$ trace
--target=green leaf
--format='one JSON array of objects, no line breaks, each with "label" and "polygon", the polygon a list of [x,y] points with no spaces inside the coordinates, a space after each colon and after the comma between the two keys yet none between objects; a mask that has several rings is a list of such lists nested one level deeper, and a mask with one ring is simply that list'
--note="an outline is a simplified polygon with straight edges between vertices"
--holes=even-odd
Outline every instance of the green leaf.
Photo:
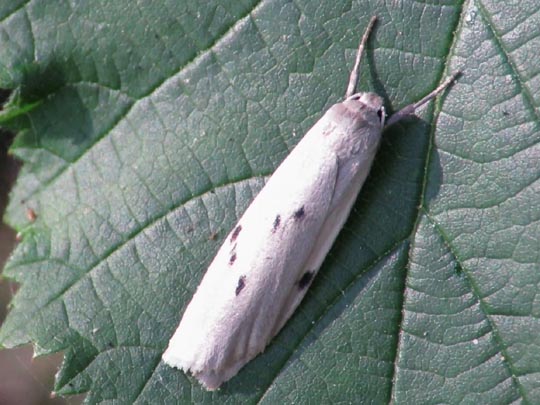
[{"label": "green leaf", "polygon": [[[87,402],[150,403],[194,402],[253,403],[489,403],[534,402],[540,395],[539,249],[540,243],[539,89],[540,13],[535,1],[514,3],[492,1],[388,2],[235,2],[92,2],[69,3],[38,0],[0,4],[0,86],[17,89],[19,110],[3,123],[19,133],[10,151],[24,163],[5,218],[23,237],[3,272],[22,284],[0,333],[0,341],[6,348],[32,341],[38,355],[64,350],[66,359],[57,377],[56,389],[61,395],[88,391]],[[329,106],[341,100],[359,39],[371,15],[379,16],[362,67],[359,89],[380,93],[390,110],[396,110],[430,92],[452,72],[464,72],[455,85],[420,115],[387,130],[373,169],[349,219],[300,308],[267,349],[217,392],[207,393],[191,378],[159,361],[187,303],[219,245],[271,172]],[[27,206],[38,214],[34,223],[25,218]]]}]

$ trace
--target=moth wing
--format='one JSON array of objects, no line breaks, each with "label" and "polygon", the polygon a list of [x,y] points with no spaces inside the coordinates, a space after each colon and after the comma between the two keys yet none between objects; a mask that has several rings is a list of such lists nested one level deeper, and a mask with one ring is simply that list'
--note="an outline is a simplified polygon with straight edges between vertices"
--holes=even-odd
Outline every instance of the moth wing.
[{"label": "moth wing", "polygon": [[[310,271],[314,271],[306,282],[309,285],[319,270],[334,242],[345,223],[355,202],[360,189],[364,182],[366,176],[363,176],[358,188],[352,187],[345,193],[337,197],[336,205],[331,210],[323,225],[311,251],[310,255],[306,261],[303,268],[303,275]],[[284,309],[276,325],[275,334],[282,328],[302,300],[304,295],[300,296],[291,293],[288,300],[284,305]]]},{"label": "moth wing", "polygon": [[[352,160],[339,163],[336,183],[330,208],[309,255],[304,265],[302,273],[312,272],[309,279],[304,280],[309,285],[320,268],[334,242],[349,216],[351,210],[368,175],[375,156],[378,143],[366,149],[362,156],[358,155]],[[284,305],[284,309],[276,326],[275,334],[283,327],[301,301],[303,296],[292,294]],[[354,136],[360,139],[369,139],[376,130],[367,125],[357,129]]]},{"label": "moth wing", "polygon": [[297,297],[294,302],[300,302],[306,291],[302,278],[305,274],[305,265],[311,255],[332,204],[339,169],[338,160],[332,149],[318,139],[321,135],[322,119],[307,134],[280,166],[246,211],[236,226],[228,236],[206,273],[196,293],[188,306],[163,358],[169,365],[189,370],[208,388],[215,388],[236,374],[241,367],[263,350],[271,339],[281,328],[283,313],[292,313],[291,296]]}]

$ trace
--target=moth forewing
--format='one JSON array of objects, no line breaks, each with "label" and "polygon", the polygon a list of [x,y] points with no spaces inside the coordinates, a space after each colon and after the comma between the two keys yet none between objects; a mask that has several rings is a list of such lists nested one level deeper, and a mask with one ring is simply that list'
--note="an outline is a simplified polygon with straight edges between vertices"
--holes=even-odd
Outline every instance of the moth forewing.
[{"label": "moth forewing", "polygon": [[[167,363],[193,372],[196,377],[210,389],[218,387],[228,374],[234,373],[248,361],[263,350],[271,338],[288,299],[301,277],[301,272],[331,205],[338,176],[338,163],[327,143],[320,143],[315,148],[310,143],[310,139],[319,136],[322,128],[326,128],[326,119],[321,119],[284,161],[257,196],[228,236],[211,264],[187,309],[164,355],[164,359]],[[305,291],[297,289],[302,296]]]}]

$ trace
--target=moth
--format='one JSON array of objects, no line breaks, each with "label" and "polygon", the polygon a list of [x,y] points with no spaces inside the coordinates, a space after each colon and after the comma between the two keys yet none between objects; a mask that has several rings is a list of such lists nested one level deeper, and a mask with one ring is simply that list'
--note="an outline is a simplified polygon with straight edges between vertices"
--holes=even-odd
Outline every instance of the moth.
[{"label": "moth", "polygon": [[[264,350],[274,336],[279,332],[301,301],[348,216],[373,162],[385,125],[385,111],[382,98],[376,94],[367,92],[354,93],[362,54],[376,18],[372,17],[360,43],[354,65],[350,75],[344,101],[335,104],[321,117],[280,165],[228,235],[200,283],[163,355],[166,364],[192,373],[206,389],[213,390],[237,374],[244,365]],[[389,119],[387,127],[411,114],[441,92],[456,78],[455,74],[422,99],[400,110]]]}]

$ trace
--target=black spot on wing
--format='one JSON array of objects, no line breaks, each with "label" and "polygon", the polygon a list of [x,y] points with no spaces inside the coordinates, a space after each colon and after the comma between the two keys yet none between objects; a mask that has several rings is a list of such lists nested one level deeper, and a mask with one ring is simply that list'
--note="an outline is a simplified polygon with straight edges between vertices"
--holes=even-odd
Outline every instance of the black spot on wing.
[{"label": "black spot on wing", "polygon": [[315,273],[314,271],[306,271],[298,282],[298,287],[300,290],[304,289],[309,285],[313,278]]},{"label": "black spot on wing", "polygon": [[234,230],[232,234],[230,239],[231,243],[235,241],[240,233],[242,229],[242,226],[240,225],[238,225]]},{"label": "black spot on wing", "polygon": [[246,277],[247,276],[243,275],[239,278],[238,283],[235,292],[235,294],[237,297],[244,288],[246,284]]},{"label": "black spot on wing", "polygon": [[273,225],[272,232],[274,232],[279,228],[281,221],[281,216],[279,215],[277,215],[274,220]]},{"label": "black spot on wing", "polygon": [[229,261],[229,265],[233,265],[237,258],[237,256],[235,252],[234,251],[230,257]]},{"label": "black spot on wing", "polygon": [[305,215],[305,209],[303,205],[302,207],[297,210],[293,213],[293,216],[295,220],[299,220],[303,218]]}]

